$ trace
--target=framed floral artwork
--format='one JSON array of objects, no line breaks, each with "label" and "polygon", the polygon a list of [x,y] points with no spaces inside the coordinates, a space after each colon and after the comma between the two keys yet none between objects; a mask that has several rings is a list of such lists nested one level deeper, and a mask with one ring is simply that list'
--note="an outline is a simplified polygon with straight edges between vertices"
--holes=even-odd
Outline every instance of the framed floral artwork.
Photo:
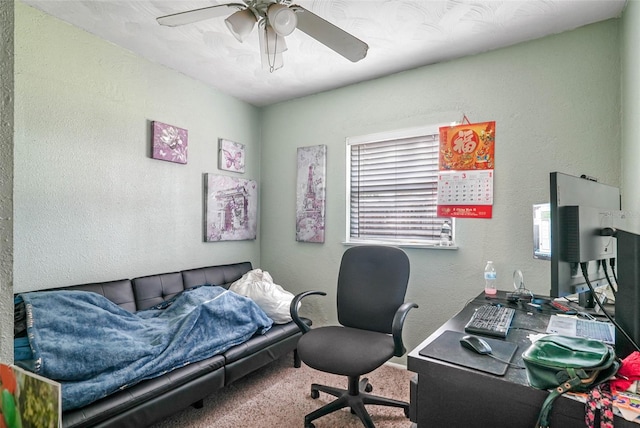
[{"label": "framed floral artwork", "polygon": [[257,218],[258,190],[256,181],[227,176],[207,173],[205,177],[205,242],[211,242],[237,240],[256,240],[257,228]]},{"label": "framed floral artwork", "polygon": [[187,164],[188,134],[188,130],[156,121],[152,122],[152,158],[155,159],[184,164]]},{"label": "framed floral artwork", "polygon": [[245,173],[245,145],[225,139],[219,138],[219,169],[232,172]]},{"label": "framed floral artwork", "polygon": [[296,217],[296,240],[300,242],[306,242],[323,243],[325,239],[325,194],[326,172],[326,161],[327,145],[318,145],[307,147],[301,147],[297,149]]}]

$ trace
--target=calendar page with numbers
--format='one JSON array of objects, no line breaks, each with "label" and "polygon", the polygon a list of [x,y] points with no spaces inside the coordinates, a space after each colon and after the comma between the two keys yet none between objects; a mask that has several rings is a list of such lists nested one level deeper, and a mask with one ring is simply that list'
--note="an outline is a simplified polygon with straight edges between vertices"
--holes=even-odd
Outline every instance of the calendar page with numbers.
[{"label": "calendar page with numbers", "polygon": [[493,197],[493,170],[471,170],[467,171],[441,171],[438,176],[438,215],[449,217],[469,217],[490,218],[492,213]]},{"label": "calendar page with numbers", "polygon": [[480,218],[492,218],[493,195],[495,139],[495,122],[474,123],[470,123],[440,128],[440,142],[438,188],[438,216],[447,217]]}]

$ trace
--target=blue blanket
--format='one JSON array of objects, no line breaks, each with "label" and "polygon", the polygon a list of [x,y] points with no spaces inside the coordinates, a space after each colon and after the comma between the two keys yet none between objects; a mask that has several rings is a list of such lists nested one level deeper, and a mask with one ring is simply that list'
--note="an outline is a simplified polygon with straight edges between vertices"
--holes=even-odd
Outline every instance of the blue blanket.
[{"label": "blue blanket", "polygon": [[146,379],[153,378],[192,362],[199,361],[223,352],[233,346],[244,342],[257,333],[262,334],[272,326],[272,320],[251,300],[218,286],[205,286],[180,293],[169,305],[133,313],[128,312],[99,294],[81,291],[52,291],[21,294],[27,309],[27,330],[34,357],[33,372],[62,383],[62,400],[63,410],[81,407],[118,390]]}]

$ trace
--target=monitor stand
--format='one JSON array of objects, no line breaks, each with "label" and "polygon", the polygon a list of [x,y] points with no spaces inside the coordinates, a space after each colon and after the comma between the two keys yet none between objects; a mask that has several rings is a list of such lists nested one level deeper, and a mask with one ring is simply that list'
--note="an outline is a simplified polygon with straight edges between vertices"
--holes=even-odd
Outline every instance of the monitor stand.
[{"label": "monitor stand", "polygon": [[578,294],[578,302],[579,306],[585,309],[594,309],[596,304],[595,299],[593,294],[590,290],[588,291],[582,292]]}]

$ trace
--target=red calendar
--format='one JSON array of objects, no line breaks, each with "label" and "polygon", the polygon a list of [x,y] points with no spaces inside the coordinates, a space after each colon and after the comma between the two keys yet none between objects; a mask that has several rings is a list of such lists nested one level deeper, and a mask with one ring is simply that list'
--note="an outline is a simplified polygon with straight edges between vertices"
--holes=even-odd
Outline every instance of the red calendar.
[{"label": "red calendar", "polygon": [[454,126],[440,128],[440,142],[438,188],[438,216],[447,217],[480,218],[492,218],[495,141],[495,122],[485,122],[473,124],[468,123]]}]

